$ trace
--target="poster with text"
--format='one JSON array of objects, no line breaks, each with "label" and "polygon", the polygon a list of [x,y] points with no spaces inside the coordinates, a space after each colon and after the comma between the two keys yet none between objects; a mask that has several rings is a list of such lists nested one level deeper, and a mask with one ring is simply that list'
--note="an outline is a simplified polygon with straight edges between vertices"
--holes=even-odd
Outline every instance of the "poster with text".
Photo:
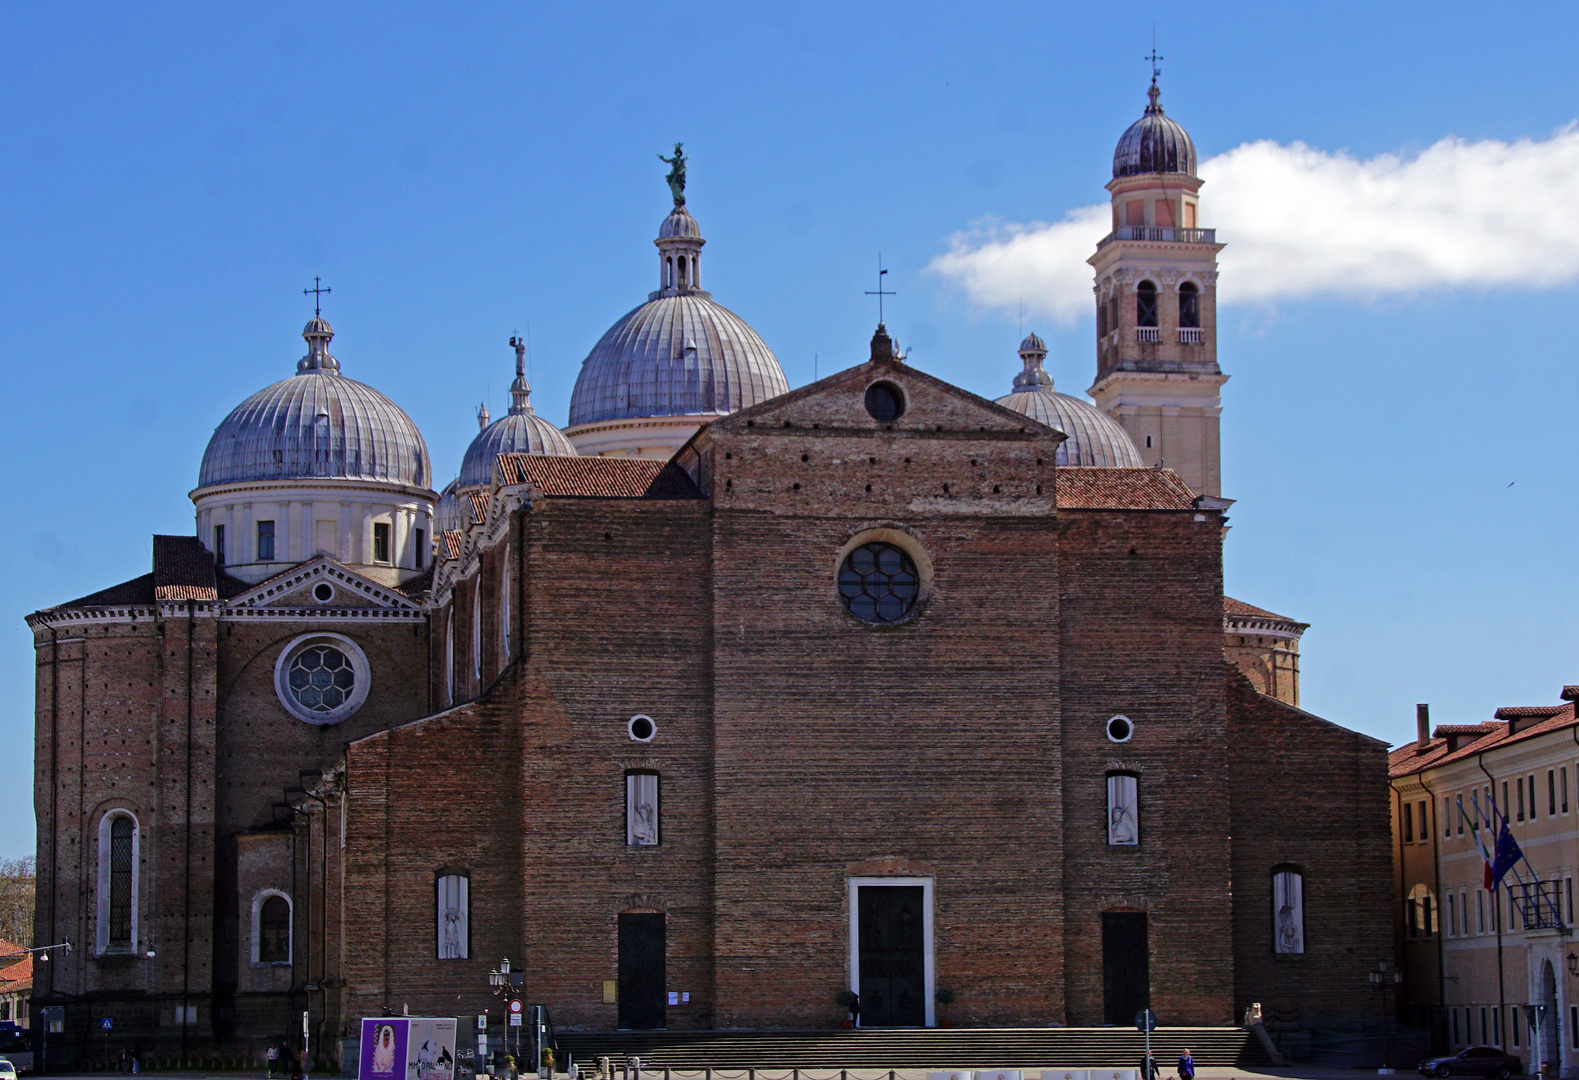
[{"label": "poster with text", "polygon": [[455,1018],[410,1018],[407,1080],[454,1080],[458,1023]]},{"label": "poster with text", "polygon": [[363,1018],[362,1025],[358,1080],[406,1080],[407,1069],[410,1019],[402,1017]]}]

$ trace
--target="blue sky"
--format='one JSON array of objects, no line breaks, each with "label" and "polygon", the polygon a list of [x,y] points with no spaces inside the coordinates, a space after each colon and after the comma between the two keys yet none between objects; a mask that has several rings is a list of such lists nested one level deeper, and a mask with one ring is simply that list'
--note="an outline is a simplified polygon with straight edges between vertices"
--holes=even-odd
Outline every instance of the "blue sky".
[{"label": "blue sky", "polygon": [[[1224,493],[1237,499],[1225,555],[1231,594],[1305,621],[1304,706],[1392,742],[1412,738],[1413,702],[1430,701],[1438,722],[1484,720],[1498,704],[1553,703],[1563,682],[1579,682],[1574,623],[1575,307],[1579,238],[1573,171],[1575,5],[1260,5],[803,4],[133,5],[51,3],[0,10],[4,229],[0,231],[0,441],[19,524],[0,620],[0,751],[15,798],[0,805],[0,856],[31,851],[32,652],[25,613],[148,571],[150,533],[191,530],[190,490],[211,429],[245,395],[293,371],[310,306],[299,291],[321,273],[344,373],[380,388],[414,416],[447,480],[471,436],[478,400],[502,410],[514,358],[505,341],[531,323],[536,408],[561,424],[580,361],[605,328],[655,285],[654,234],[668,204],[657,154],[682,139],[691,158],[690,206],[708,238],[703,281],[773,346],[793,386],[862,359],[876,314],[869,297],[879,250],[892,270],[888,323],[917,366],[990,397],[1009,391],[1022,297],[1060,390],[1083,392],[1095,370],[1084,251],[1047,245],[1025,280],[978,291],[933,263],[952,249],[986,260],[983,236],[1030,235],[1104,199],[1113,143],[1144,105],[1153,22],[1163,55],[1164,105],[1192,133],[1204,162],[1203,224],[1221,226]],[[1269,263],[1278,236],[1301,238]]]}]

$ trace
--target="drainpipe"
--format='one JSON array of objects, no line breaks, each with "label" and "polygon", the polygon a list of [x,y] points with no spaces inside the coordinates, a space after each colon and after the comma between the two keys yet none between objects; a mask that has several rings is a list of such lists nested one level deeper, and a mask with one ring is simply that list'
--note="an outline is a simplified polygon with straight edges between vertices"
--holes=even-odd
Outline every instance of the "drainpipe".
[{"label": "drainpipe", "polygon": [[[1503,936],[1501,924],[1501,907],[1499,893],[1494,891],[1492,895],[1493,921],[1497,936],[1498,1000],[1498,1029],[1502,1026],[1505,1003]],[[1491,806],[1495,807],[1496,778],[1485,768],[1483,761],[1485,750],[1477,753],[1477,765],[1489,780],[1493,795],[1487,799]],[[1492,851],[1495,852],[1496,829],[1493,829]],[[1500,1048],[1505,1050],[1506,1035]],[[1501,816],[1502,810],[1497,807],[1497,816]]]}]

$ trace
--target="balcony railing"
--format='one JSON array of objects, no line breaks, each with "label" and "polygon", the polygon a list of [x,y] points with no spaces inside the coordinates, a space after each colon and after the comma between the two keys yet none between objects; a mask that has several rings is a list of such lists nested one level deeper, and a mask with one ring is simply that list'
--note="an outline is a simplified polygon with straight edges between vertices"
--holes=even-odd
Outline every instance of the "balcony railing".
[{"label": "balcony railing", "polygon": [[1180,327],[1178,330],[1178,342],[1181,344],[1201,344],[1203,340],[1201,328],[1192,328]]},{"label": "balcony railing", "polygon": [[1509,883],[1509,895],[1520,917],[1525,930],[1556,929],[1565,929],[1566,925],[1562,917],[1558,882]]},{"label": "balcony railing", "polygon": [[1136,327],[1136,338],[1137,342],[1146,343],[1160,343],[1160,328],[1156,327]]},{"label": "balcony railing", "polygon": [[1215,244],[1215,229],[1163,227],[1127,226],[1116,229],[1097,243],[1099,249],[1114,241],[1144,241],[1201,244]]}]

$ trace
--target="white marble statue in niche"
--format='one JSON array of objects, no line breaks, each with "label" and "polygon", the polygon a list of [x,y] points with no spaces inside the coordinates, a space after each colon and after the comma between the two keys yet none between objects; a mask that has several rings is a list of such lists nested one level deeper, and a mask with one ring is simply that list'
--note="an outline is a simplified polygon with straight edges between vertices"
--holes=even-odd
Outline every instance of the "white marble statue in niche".
[{"label": "white marble statue in niche", "polygon": [[1274,951],[1280,954],[1303,954],[1303,919],[1302,876],[1297,870],[1279,870],[1273,874]]},{"label": "white marble statue in niche", "polygon": [[1108,843],[1112,846],[1125,846],[1138,845],[1138,792],[1137,777],[1125,774],[1110,774],[1107,779],[1108,787]]},{"label": "white marble statue in niche", "polygon": [[438,955],[440,959],[463,959],[469,956],[467,917],[469,905],[469,878],[462,874],[445,874],[438,879],[437,894],[437,917]]},{"label": "white marble statue in niche", "polygon": [[657,774],[647,773],[627,774],[627,844],[631,846],[656,846],[659,841],[658,814],[659,799]]}]

